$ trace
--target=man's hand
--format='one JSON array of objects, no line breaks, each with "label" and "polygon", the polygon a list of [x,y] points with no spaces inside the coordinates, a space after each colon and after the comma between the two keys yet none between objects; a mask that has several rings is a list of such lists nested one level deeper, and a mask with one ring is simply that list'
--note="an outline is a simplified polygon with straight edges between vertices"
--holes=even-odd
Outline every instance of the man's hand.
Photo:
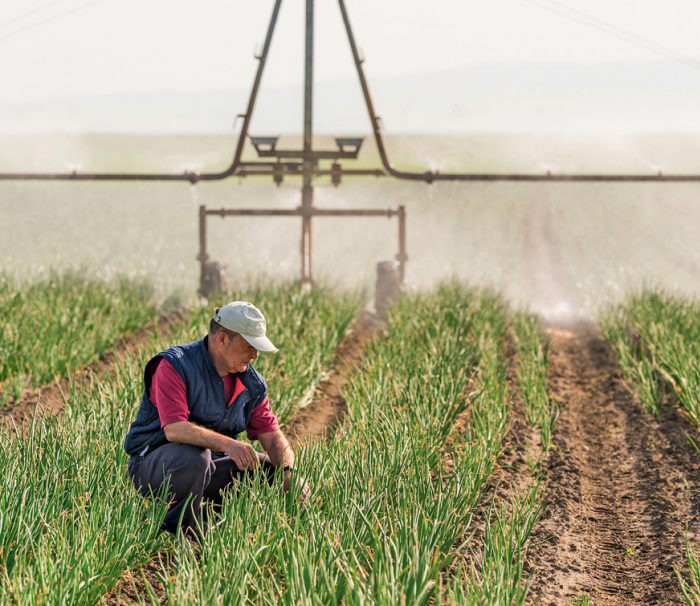
[{"label": "man's hand", "polygon": [[257,468],[259,464],[258,456],[255,450],[251,445],[231,438],[188,421],[179,421],[167,425],[163,428],[168,441],[178,443],[190,444],[204,448],[208,448],[214,451],[223,452],[232,459],[240,470],[249,470]]},{"label": "man's hand", "polygon": [[272,464],[279,468],[285,467],[289,468],[284,472],[284,479],[283,490],[286,495],[292,487],[299,491],[299,498],[301,502],[305,502],[311,493],[308,485],[301,476],[297,475],[298,472],[294,470],[294,454],[287,439],[279,429],[275,431],[259,434],[258,438],[261,444],[268,454]]},{"label": "man's hand", "polygon": [[259,464],[259,459],[256,451],[250,444],[233,439],[232,444],[228,445],[224,452],[237,466],[241,470],[251,470],[257,468]]},{"label": "man's hand", "polygon": [[295,470],[289,470],[284,472],[284,481],[283,490],[286,495],[293,485],[300,487],[299,492],[299,500],[303,503],[309,498],[310,492],[310,488],[304,479],[300,476],[295,476]]}]

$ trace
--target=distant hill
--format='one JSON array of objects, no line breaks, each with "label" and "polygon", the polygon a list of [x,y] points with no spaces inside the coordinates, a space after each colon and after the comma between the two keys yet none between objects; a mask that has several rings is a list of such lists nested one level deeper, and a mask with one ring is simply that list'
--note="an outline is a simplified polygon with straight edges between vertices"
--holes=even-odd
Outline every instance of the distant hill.
[{"label": "distant hill", "polygon": [[[417,74],[370,79],[370,88],[386,131],[395,133],[526,132],[700,132],[700,73],[678,64],[662,62],[584,65],[494,64]],[[246,108],[249,82],[245,82],[234,88],[211,91],[165,91],[154,93],[128,93],[102,96],[96,95],[18,102],[0,101],[0,131],[7,132],[211,132],[231,133],[235,116]],[[335,133],[367,131],[370,127],[357,81],[318,82],[315,100],[315,131]],[[263,81],[251,131],[255,133],[285,133],[301,131],[302,87],[265,88]]]}]

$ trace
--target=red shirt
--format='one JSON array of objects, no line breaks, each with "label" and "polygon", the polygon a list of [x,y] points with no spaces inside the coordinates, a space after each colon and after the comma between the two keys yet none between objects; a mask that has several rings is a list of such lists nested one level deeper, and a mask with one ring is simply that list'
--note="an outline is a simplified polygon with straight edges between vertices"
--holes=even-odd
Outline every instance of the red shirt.
[{"label": "red shirt", "polygon": [[[187,403],[185,382],[169,361],[163,358],[158,365],[152,379],[149,397],[158,410],[161,427],[180,421],[187,421],[189,417],[189,409]],[[271,408],[268,398],[266,397],[254,410],[246,430],[247,435],[250,440],[255,440],[259,434],[280,430],[277,419]],[[225,398],[230,405],[240,393],[246,389],[238,375],[229,374],[223,377]]]}]

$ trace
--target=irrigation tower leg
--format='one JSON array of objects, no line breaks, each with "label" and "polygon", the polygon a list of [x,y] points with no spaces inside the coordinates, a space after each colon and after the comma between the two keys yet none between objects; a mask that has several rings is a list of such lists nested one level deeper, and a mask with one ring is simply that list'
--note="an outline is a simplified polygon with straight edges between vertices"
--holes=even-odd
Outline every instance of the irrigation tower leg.
[{"label": "irrigation tower leg", "polygon": [[313,123],[313,54],[314,32],[314,0],[306,0],[305,56],[304,81],[304,135],[303,146],[304,152],[302,198],[301,206],[302,216],[301,259],[301,286],[312,285],[312,233],[311,228],[313,200],[313,194],[312,179],[315,163],[311,157],[312,151]]},{"label": "irrigation tower leg", "polygon": [[310,182],[312,178],[308,177],[304,176],[304,184],[302,188],[302,223],[301,246],[301,283],[302,287],[313,284],[312,269],[312,231],[311,220],[312,222],[311,208],[313,204],[313,188]]},{"label": "irrigation tower leg", "polygon": [[200,282],[199,291],[202,295],[207,296],[206,266],[208,261],[206,237],[206,214],[204,205],[199,205],[199,252],[197,259],[200,263]]}]

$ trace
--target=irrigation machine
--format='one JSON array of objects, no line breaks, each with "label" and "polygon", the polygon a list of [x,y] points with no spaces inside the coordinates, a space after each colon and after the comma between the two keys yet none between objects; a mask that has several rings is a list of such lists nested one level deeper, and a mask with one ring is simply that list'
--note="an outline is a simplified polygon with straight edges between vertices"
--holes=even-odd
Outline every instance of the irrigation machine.
[{"label": "irrigation machine", "polygon": [[[301,218],[300,265],[300,284],[307,287],[313,284],[312,261],[312,218],[317,217],[375,217],[396,218],[398,226],[398,250],[395,261],[379,263],[377,269],[377,307],[394,296],[404,281],[407,257],[406,238],[406,215],[404,207],[381,209],[341,209],[319,208],[314,205],[313,178],[329,176],[333,185],[338,186],[345,175],[387,177],[432,183],[438,181],[605,182],[700,182],[700,174],[599,174],[443,173],[436,171],[415,172],[396,169],[389,159],[383,139],[380,119],[375,111],[360,53],[357,46],[344,0],[337,0],[372,129],[382,167],[366,169],[346,168],[341,161],[357,159],[363,141],[362,137],[337,137],[335,149],[315,149],[313,143],[314,6],[314,0],[305,0],[305,42],[303,144],[300,149],[278,149],[278,137],[249,135],[249,128],[279,13],[282,0],[275,0],[262,49],[255,57],[258,63],[245,112],[239,115],[242,124],[231,164],[221,172],[186,171],[179,173],[81,173],[76,171],[67,173],[0,173],[0,180],[123,181],[182,181],[192,183],[221,180],[233,177],[268,176],[279,186],[287,176],[302,177],[301,204],[293,209],[247,208],[207,208],[201,204],[199,208],[199,248],[197,259],[200,264],[199,290],[205,297],[222,288],[225,282],[224,269],[220,263],[210,260],[207,250],[207,218],[213,216],[223,217],[242,216],[297,217]],[[257,155],[257,160],[243,160],[243,151],[246,140],[250,141]]]}]

